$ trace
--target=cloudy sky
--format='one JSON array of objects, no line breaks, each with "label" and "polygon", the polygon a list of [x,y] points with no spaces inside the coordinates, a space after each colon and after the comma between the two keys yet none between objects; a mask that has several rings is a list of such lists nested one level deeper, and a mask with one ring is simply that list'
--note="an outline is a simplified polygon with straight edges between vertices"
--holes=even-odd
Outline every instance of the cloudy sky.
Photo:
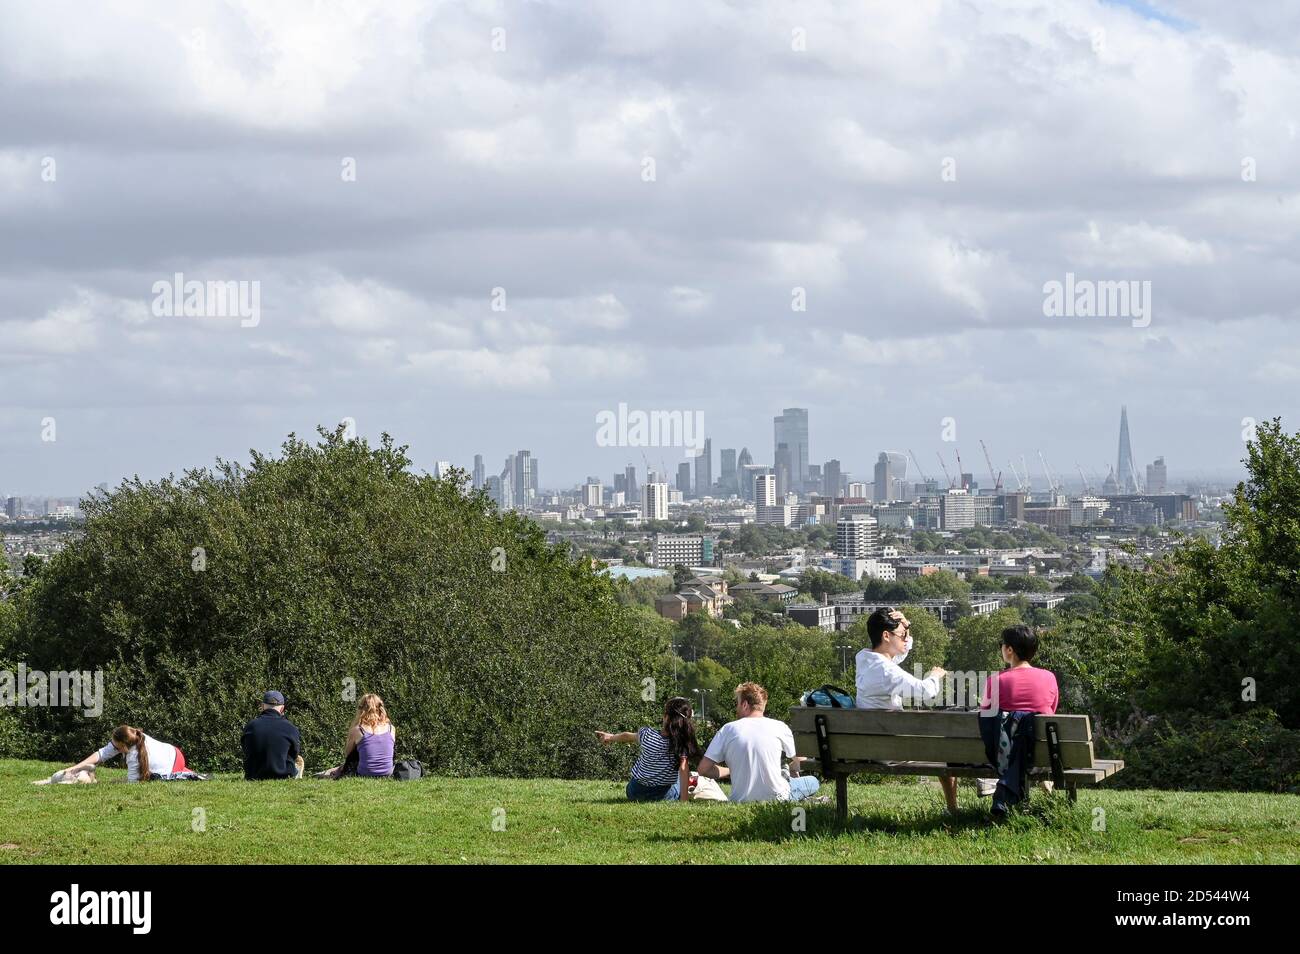
[{"label": "cloudy sky", "polygon": [[[1120,404],[1128,404],[1137,463],[1165,455],[1173,475],[1235,474],[1245,418],[1281,417],[1296,430],[1300,372],[1296,289],[1300,287],[1300,12],[1208,0],[900,2],[230,2],[4,3],[0,48],[0,492],[70,494],[136,473],[149,477],[277,446],[285,435],[352,417],[363,437],[392,432],[424,467],[531,449],[548,487],[615,472],[641,452],[596,446],[596,413],[617,407],[702,411],[715,448],[747,445],[759,463],[772,460],[772,416],[788,405],[810,408],[812,461],[836,457],[861,476],[882,448],[910,448],[936,473],[943,418],[954,418],[966,469],[984,474],[978,439],[987,440],[998,468],[1042,449],[1058,472],[1101,471],[1114,462]],[[1076,279],[1151,282],[1151,321],[1045,317],[1044,283]],[[257,324],[232,316],[155,315],[155,282],[185,280],[258,282]],[[674,470],[681,451],[648,451]]]}]

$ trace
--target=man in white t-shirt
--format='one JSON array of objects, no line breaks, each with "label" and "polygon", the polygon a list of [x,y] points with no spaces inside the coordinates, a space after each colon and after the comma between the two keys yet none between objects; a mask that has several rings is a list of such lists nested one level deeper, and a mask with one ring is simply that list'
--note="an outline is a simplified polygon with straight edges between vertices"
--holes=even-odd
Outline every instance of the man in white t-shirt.
[{"label": "man in white t-shirt", "polygon": [[[748,681],[735,689],[737,719],[724,725],[710,743],[698,767],[699,775],[717,780],[729,780],[731,784],[730,800],[734,802],[796,801],[815,796],[820,786],[818,778],[799,776],[792,731],[785,723],[766,717],[767,692],[762,686]],[[789,778],[783,771],[783,761],[792,760]]]},{"label": "man in white t-shirt", "polygon": [[[923,680],[906,672],[899,664],[911,650],[910,622],[901,611],[890,608],[879,608],[868,617],[867,628],[871,646],[860,651],[855,658],[856,707],[860,709],[902,710],[905,697],[915,705],[931,704],[939,697],[946,671],[939,667],[932,668]],[[950,812],[957,813],[956,778],[940,776],[939,780]]]}]

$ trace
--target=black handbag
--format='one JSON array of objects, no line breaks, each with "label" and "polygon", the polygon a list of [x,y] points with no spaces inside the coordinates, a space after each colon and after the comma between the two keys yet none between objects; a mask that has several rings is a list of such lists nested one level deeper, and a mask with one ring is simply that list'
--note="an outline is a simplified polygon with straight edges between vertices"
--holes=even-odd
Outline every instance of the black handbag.
[{"label": "black handbag", "polygon": [[412,759],[410,760],[403,760],[396,763],[391,777],[395,780],[401,781],[418,779],[424,776],[423,764],[417,760]]}]

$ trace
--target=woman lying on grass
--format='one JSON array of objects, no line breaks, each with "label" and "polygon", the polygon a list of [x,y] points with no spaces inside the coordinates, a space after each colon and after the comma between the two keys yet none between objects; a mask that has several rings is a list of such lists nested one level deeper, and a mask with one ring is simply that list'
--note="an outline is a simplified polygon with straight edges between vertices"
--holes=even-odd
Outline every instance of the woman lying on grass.
[{"label": "woman lying on grass", "polygon": [[344,763],[338,766],[316,775],[321,778],[337,779],[346,776],[373,777],[389,777],[393,773],[396,729],[390,721],[382,697],[369,692],[358,700],[357,715],[350,729],[344,748]]},{"label": "woman lying on grass", "polygon": [[182,749],[147,735],[140,729],[126,725],[119,725],[113,732],[109,743],[80,762],[54,775],[50,781],[61,781],[65,778],[75,778],[93,772],[96,765],[109,761],[124,754],[128,783],[153,780],[198,779],[202,777],[188,769]]},{"label": "woman lying on grass", "polygon": [[666,701],[661,728],[644,727],[635,732],[612,733],[596,731],[597,738],[606,745],[614,742],[639,743],[640,753],[633,767],[626,791],[628,799],[635,801],[689,800],[689,760],[699,760],[702,754],[697,741],[690,701],[683,697],[673,697]]}]

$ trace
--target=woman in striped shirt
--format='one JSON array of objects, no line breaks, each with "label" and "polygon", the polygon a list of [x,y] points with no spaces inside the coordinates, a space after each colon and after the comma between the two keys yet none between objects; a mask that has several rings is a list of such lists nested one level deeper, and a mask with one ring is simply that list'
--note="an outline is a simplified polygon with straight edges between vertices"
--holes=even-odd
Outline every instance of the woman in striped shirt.
[{"label": "woman in striped shirt", "polygon": [[597,730],[597,738],[606,745],[616,742],[636,743],[640,744],[640,753],[633,767],[626,795],[632,801],[689,800],[689,761],[699,759],[702,754],[697,741],[690,701],[682,697],[672,697],[666,703],[660,728],[644,727],[636,732],[610,733]]}]

